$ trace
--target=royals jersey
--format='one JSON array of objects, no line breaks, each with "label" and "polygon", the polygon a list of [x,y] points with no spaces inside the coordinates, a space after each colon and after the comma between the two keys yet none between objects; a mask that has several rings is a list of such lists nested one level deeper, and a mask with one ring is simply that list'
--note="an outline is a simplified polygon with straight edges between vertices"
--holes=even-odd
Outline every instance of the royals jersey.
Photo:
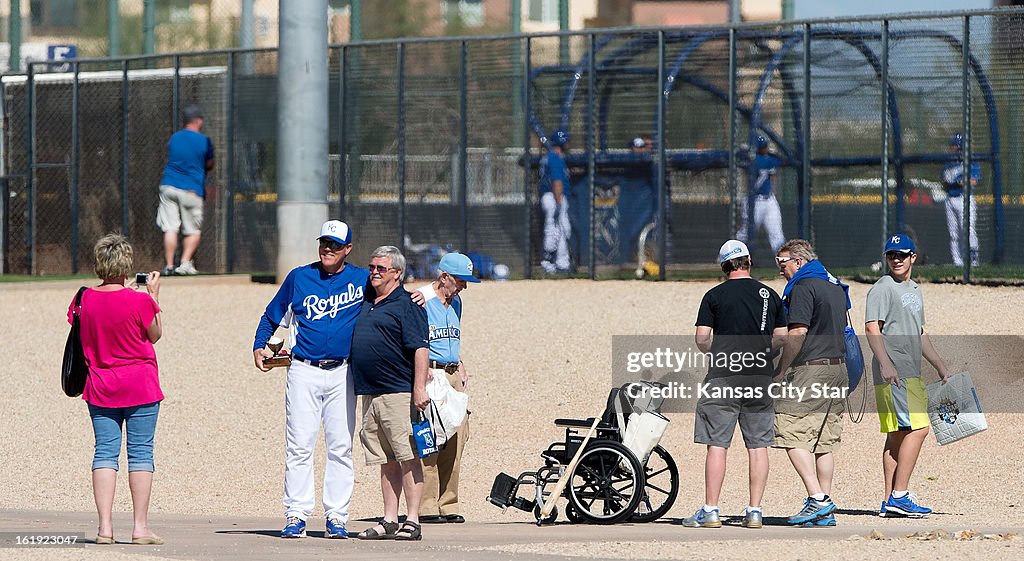
[{"label": "royals jersey", "polygon": [[353,327],[364,299],[372,289],[368,284],[369,274],[368,270],[349,264],[336,274],[323,272],[318,262],[291,270],[263,314],[256,332],[253,350],[262,349],[277,327],[290,327],[289,345],[294,355],[310,360],[343,359],[350,357]]},{"label": "royals jersey", "polygon": [[773,182],[773,177],[776,175],[779,162],[778,158],[767,154],[758,154],[755,159],[754,163],[757,174],[754,186],[754,191],[757,196],[767,197],[772,194]]},{"label": "royals jersey", "polygon": [[[963,182],[963,162],[950,162],[944,165],[942,176],[942,182],[946,186],[948,195],[952,197],[957,197],[962,196],[964,191]],[[982,177],[981,166],[979,162],[972,162],[971,167],[971,179],[975,182],[980,182]]]},{"label": "royals jersey", "polygon": [[563,196],[569,197],[570,191],[570,174],[564,156],[552,150],[547,153],[540,163],[540,167],[541,177],[539,185],[539,191],[541,195],[552,191],[552,182],[558,180],[562,182],[563,188]]},{"label": "royals jersey", "polygon": [[450,305],[446,307],[433,289],[432,284],[418,289],[424,295],[428,326],[429,359],[441,363],[457,363],[460,359],[460,326],[462,307],[460,296],[455,296]]}]

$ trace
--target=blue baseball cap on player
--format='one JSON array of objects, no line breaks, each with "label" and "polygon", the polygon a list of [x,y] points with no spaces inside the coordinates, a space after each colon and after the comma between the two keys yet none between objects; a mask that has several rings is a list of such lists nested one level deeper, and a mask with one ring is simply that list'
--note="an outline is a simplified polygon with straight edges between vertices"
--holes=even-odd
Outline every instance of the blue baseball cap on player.
[{"label": "blue baseball cap on player", "polygon": [[959,149],[963,149],[963,137],[962,133],[957,133],[952,135],[950,139],[949,144],[958,148]]},{"label": "blue baseball cap on player", "polygon": [[443,255],[437,268],[441,271],[468,282],[480,283],[480,280],[473,275],[473,264],[469,257],[461,253],[454,252]]},{"label": "blue baseball cap on player", "polygon": [[758,149],[765,148],[769,146],[769,141],[763,136],[759,135],[756,139],[755,145]]},{"label": "blue baseball cap on player", "polygon": [[348,225],[341,221],[335,220],[331,220],[323,223],[320,234],[317,239],[328,239],[347,246],[351,241],[351,231]]},{"label": "blue baseball cap on player", "polygon": [[719,252],[719,262],[723,263],[736,258],[750,255],[748,248],[742,241],[732,239],[724,243]]},{"label": "blue baseball cap on player", "polygon": [[562,147],[570,141],[570,135],[566,132],[562,130],[558,130],[552,133],[548,141],[549,144],[554,147]]},{"label": "blue baseball cap on player", "polygon": [[890,252],[909,253],[916,253],[916,247],[911,237],[903,233],[898,233],[889,237],[886,243],[884,251],[886,253]]}]

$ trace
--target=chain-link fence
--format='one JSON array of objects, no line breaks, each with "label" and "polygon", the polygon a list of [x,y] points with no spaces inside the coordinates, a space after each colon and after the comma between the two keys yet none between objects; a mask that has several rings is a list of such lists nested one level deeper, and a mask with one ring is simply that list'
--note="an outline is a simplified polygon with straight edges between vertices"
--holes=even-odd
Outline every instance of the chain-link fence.
[{"label": "chain-link fence", "polygon": [[[557,129],[570,133],[570,251],[574,268],[597,279],[631,274],[670,278],[675,270],[713,263],[718,247],[729,237],[749,237],[756,264],[768,264],[779,238],[808,237],[830,267],[866,267],[878,262],[885,234],[903,230],[915,236],[924,265],[950,265],[950,276],[969,273],[972,262],[993,276],[1024,263],[1021,150],[1024,69],[1021,9],[879,19],[476,38],[365,42],[330,47],[330,183],[326,192],[332,215],[350,222],[356,235],[355,263],[382,243],[404,246],[421,274],[448,247],[476,253],[483,264],[505,263],[515,278],[539,274],[544,236],[538,183],[545,141]],[[192,102],[202,105],[217,152],[197,266],[204,271],[269,271],[276,259],[275,166],[277,145],[277,51],[231,51],[76,62],[65,73],[36,62],[27,75],[3,77],[4,272],[42,274],[89,270],[91,244],[105,231],[122,230],[132,237],[142,266],[162,264],[161,235],[155,225],[157,190],[169,136],[180,126],[179,109]],[[765,190],[756,146],[762,136],[778,169]],[[952,179],[964,163],[982,170],[969,198]],[[762,203],[770,198],[779,203],[781,227]]]}]

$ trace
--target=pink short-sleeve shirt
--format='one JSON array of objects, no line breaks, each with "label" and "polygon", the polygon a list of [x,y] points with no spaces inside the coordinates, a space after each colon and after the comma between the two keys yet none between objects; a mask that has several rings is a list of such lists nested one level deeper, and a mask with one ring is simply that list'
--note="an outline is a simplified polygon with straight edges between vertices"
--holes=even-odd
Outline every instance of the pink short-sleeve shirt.
[{"label": "pink short-sleeve shirt", "polygon": [[[110,408],[134,407],[163,400],[164,396],[160,388],[155,348],[148,338],[147,329],[161,309],[148,293],[125,289],[108,292],[88,289],[83,293],[80,319],[82,344],[89,368],[82,399],[93,405]],[[68,311],[68,322],[72,321],[74,305],[73,298]]]}]

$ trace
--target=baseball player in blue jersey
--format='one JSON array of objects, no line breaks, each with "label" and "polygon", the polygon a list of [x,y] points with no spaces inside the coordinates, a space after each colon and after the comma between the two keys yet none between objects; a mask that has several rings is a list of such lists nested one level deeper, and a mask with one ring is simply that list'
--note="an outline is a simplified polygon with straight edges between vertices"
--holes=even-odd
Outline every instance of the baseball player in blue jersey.
[{"label": "baseball player in blue jersey", "polygon": [[[954,266],[963,266],[961,235],[963,231],[965,187],[963,177],[963,136],[960,132],[952,136],[950,140],[950,151],[957,155],[957,161],[946,163],[942,172],[941,183],[947,194],[945,205],[947,226],[950,240],[950,249]],[[972,162],[970,178],[972,190],[972,195],[970,203],[970,216],[969,239],[971,264],[976,267],[979,263],[978,249],[979,245],[976,229],[976,204],[973,195],[973,191],[982,178],[980,162]]]},{"label": "baseball player in blue jersey", "polygon": [[548,140],[548,151],[540,163],[541,178],[539,183],[541,207],[544,215],[543,256],[541,265],[546,273],[567,273],[570,268],[569,247],[568,243],[571,236],[571,225],[569,219],[570,174],[564,159],[565,151],[570,139],[569,135],[559,129]]},{"label": "baseball player in blue jersey", "polygon": [[[748,244],[748,238],[755,237],[763,225],[767,233],[773,252],[777,252],[786,240],[783,232],[780,206],[773,192],[773,181],[781,161],[769,152],[769,142],[764,136],[758,136],[756,142],[757,154],[753,163],[756,172],[756,176],[752,190],[741,201],[741,225],[736,234],[736,239]],[[749,201],[753,201],[753,209],[754,227],[749,229]],[[748,237],[748,229],[752,235]]]},{"label": "baseball player in blue jersey", "polygon": [[314,504],[313,450],[322,424],[324,429],[327,454],[323,490],[327,538],[346,538],[349,506],[354,484],[352,441],[355,425],[355,395],[349,364],[353,327],[369,287],[367,270],[344,262],[352,248],[350,228],[343,222],[332,220],[323,224],[319,238],[319,261],[293,269],[287,276],[262,316],[255,334],[253,353],[256,367],[266,372],[263,362],[271,354],[263,349],[277,327],[287,327],[290,332],[289,343],[293,359],[287,373],[286,392],[286,452],[284,502],[286,522],[280,536],[288,538],[305,537],[306,520],[311,514]]},{"label": "baseball player in blue jersey", "polygon": [[[460,355],[462,302],[459,293],[466,288],[468,282],[480,282],[473,274],[473,265],[469,257],[460,253],[448,253],[442,257],[438,267],[439,272],[435,281],[419,289],[424,296],[428,325],[429,365],[431,376],[445,376],[457,391],[464,392],[468,383],[468,375]],[[461,523],[466,520],[459,512],[459,481],[461,458],[469,433],[468,418],[459,427],[457,432],[438,453],[423,459],[424,471],[424,491],[422,500],[420,521],[424,523]]]}]

